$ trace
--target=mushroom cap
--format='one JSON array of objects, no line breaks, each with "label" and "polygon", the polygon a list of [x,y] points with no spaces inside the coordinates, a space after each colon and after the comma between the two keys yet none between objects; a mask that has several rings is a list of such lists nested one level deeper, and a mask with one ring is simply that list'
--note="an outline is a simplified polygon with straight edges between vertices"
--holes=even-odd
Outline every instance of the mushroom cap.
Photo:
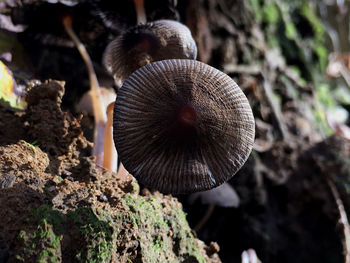
[{"label": "mushroom cap", "polygon": [[140,67],[154,61],[158,61],[166,59],[196,59],[197,53],[197,48],[190,31],[186,26],[178,22],[170,20],[159,20],[156,21],[138,25],[127,30],[109,44],[106,49],[103,56],[103,63],[108,71],[112,74],[115,79],[123,82],[129,75]]},{"label": "mushroom cap", "polygon": [[245,162],[253,147],[255,131],[254,118],[248,101],[241,89],[228,75],[212,67],[198,61],[182,59],[173,59],[154,62],[140,68],[128,77],[119,91],[114,108],[114,142],[121,161],[127,170],[146,186],[167,193],[187,193],[207,190],[215,187],[230,179],[241,167]]}]

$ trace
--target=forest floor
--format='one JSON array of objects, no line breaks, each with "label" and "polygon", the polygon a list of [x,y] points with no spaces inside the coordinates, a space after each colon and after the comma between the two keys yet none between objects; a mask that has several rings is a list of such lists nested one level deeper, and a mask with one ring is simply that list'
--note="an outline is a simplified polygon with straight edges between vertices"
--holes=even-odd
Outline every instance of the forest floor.
[{"label": "forest floor", "polygon": [[48,81],[42,84],[34,84],[26,97],[28,104],[27,110],[19,114],[0,107],[2,121],[0,147],[0,246],[0,262],[152,262],[220,262],[215,244],[208,247],[202,242],[196,239],[189,227],[180,204],[175,198],[144,190],[140,193],[139,185],[130,176],[122,180],[112,173],[96,167],[94,158],[90,157],[91,145],[84,137],[79,122],[70,113],[61,111],[61,102],[64,91],[62,82]]},{"label": "forest floor", "polygon": [[[278,4],[259,6],[265,10],[260,18],[255,7],[240,1],[179,1],[176,12],[166,4],[148,4],[149,19],[175,18],[178,14],[191,29],[199,50],[199,59],[224,71],[238,83],[250,101],[256,121],[256,141],[253,152],[244,166],[229,183],[239,196],[237,207],[229,208],[203,204],[198,200],[193,203],[188,196],[169,196],[143,189],[130,177],[122,181],[112,173],[98,169],[90,155],[92,144],[91,119],[76,112],[76,106],[80,98],[89,88],[88,79],[83,61],[64,31],[59,18],[67,12],[75,17],[74,28],[90,53],[102,86],[111,87],[113,82],[101,66],[102,53],[108,42],[122,30],[134,23],[135,15],[131,1],[120,6],[101,1],[101,5],[82,3],[72,7],[62,4],[40,3],[27,0],[24,5],[9,4],[12,20],[27,27],[18,33],[1,30],[0,43],[11,43],[10,48],[3,45],[0,53],[12,52],[12,63],[8,63],[17,80],[42,79],[42,84],[32,80],[27,98],[28,106],[26,111],[16,112],[0,105],[0,262],[43,262],[50,260],[60,262],[92,261],[133,262],[179,262],[221,262],[241,262],[242,251],[253,248],[264,263],[283,262],[343,262],[350,256],[350,233],[346,215],[350,210],[350,141],[340,132],[331,134],[320,104],[329,99],[328,89],[318,89],[323,60],[316,21],[305,6],[299,3],[287,11]],[[209,210],[211,213],[207,221],[194,233],[189,227],[195,228]],[[297,32],[291,33],[287,30],[292,22]],[[113,9],[117,15],[110,16]]]}]

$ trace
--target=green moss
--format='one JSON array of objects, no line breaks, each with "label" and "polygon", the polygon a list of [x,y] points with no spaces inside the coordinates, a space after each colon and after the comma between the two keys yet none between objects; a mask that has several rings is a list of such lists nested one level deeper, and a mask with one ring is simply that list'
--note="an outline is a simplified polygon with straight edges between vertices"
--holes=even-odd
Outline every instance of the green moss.
[{"label": "green moss", "polygon": [[322,45],[317,45],[318,48],[322,47],[323,48],[324,48],[323,43],[324,45],[325,31],[325,30],[319,19],[314,11],[310,7],[309,3],[307,2],[303,2],[298,10],[303,17],[309,22],[313,30],[315,41],[316,42]]},{"label": "green moss", "polygon": [[264,21],[268,22],[269,23],[276,23],[278,21],[279,17],[279,12],[276,6],[277,5],[271,4],[267,4],[263,10],[264,16]]},{"label": "green moss", "polygon": [[324,83],[316,87],[317,100],[322,104],[325,109],[327,109],[335,107],[337,104],[330,89],[329,85],[328,85]]},{"label": "green moss", "polygon": [[58,262],[61,254],[61,241],[63,234],[67,234],[66,224],[71,225],[68,235],[72,233],[76,229],[80,236],[79,249],[76,253],[75,260],[79,262],[87,262],[91,263],[98,262],[110,262],[111,252],[113,245],[113,230],[108,221],[100,220],[96,213],[89,208],[78,208],[77,210],[71,211],[66,216],[58,211],[54,210],[49,206],[43,206],[33,211],[33,225],[38,225],[33,231],[27,230],[20,231],[18,237],[23,243],[22,252],[18,253],[18,257],[23,259],[24,262],[30,259],[36,258],[35,262]]},{"label": "green moss", "polygon": [[[324,74],[328,61],[328,54],[325,44],[325,31],[315,11],[307,0],[298,0],[290,2],[279,0],[250,0],[248,5],[256,22],[260,23],[267,41],[271,48],[279,50],[285,61],[288,68],[293,70],[296,76],[292,82],[289,76],[280,73],[275,81],[279,84],[279,91],[284,91],[278,94],[285,95],[299,101],[303,100],[303,91],[307,90],[311,87],[316,87],[316,104],[310,105],[304,105],[306,109],[309,113],[308,117],[314,128],[324,135],[329,135],[331,131],[326,118],[325,112],[337,104],[334,93],[326,82]],[[258,9],[263,10],[263,15],[256,13]]]},{"label": "green moss", "polygon": [[311,24],[316,34],[317,39],[322,38],[323,35],[325,30],[316,14],[310,7],[307,2],[303,2],[300,9],[301,13],[304,17],[308,19],[308,20]]},{"label": "green moss", "polygon": [[334,95],[332,90],[331,89],[330,85],[329,85],[325,83],[322,83],[316,87],[316,104],[314,110],[314,115],[316,122],[317,128],[326,135],[331,135],[333,132],[331,128],[329,126],[327,119],[326,112],[331,110],[335,108],[337,106],[337,102]]},{"label": "green moss", "polygon": [[337,101],[341,103],[341,104],[350,105],[350,92],[348,87],[346,86],[338,86],[332,93]]},{"label": "green moss", "polygon": [[254,14],[255,18],[256,18],[257,22],[261,22],[263,18],[263,13],[261,8],[260,1],[258,0],[250,0],[245,3],[248,11],[249,9],[251,13]]},{"label": "green moss", "polygon": [[308,81],[314,81],[313,77],[316,72],[321,73],[325,71],[328,58],[325,46],[325,33],[322,25],[314,10],[311,7],[309,1],[303,0],[297,0],[292,2],[288,2],[280,0],[249,0],[246,5],[254,17],[254,20],[261,24],[265,34],[268,44],[272,47],[280,49],[288,64],[299,68],[302,78]]},{"label": "green moss", "polygon": [[38,145],[36,140],[31,143],[27,142],[23,140],[20,140],[20,142],[22,142],[29,146],[33,151],[35,155],[36,153],[36,147],[40,146]]},{"label": "green moss", "polygon": [[[81,248],[81,250],[77,252],[75,258],[80,262],[87,262],[91,263],[104,262],[110,262],[111,252],[113,248],[113,228],[108,221],[101,220],[91,208],[79,208],[76,210],[68,213],[68,217],[79,230],[80,235],[82,240],[86,241]],[[106,212],[100,211],[103,215]]]},{"label": "green moss", "polygon": [[31,230],[21,230],[17,238],[23,242],[23,246],[21,251],[16,256],[17,259],[25,262],[29,258],[36,258],[35,262],[59,262],[60,260],[61,249],[60,244],[62,230],[63,218],[62,214],[57,211],[52,210],[50,206],[45,205],[33,211],[33,217],[31,220],[34,226],[36,225],[36,228]]},{"label": "green moss", "polygon": [[[125,258],[130,257],[131,262],[141,258],[142,262],[182,262],[188,260],[192,262],[205,262],[203,255],[204,251],[198,249],[198,242],[191,231],[186,220],[186,216],[176,199],[167,199],[166,203],[163,196],[142,197],[136,194],[126,194],[124,199],[120,200],[121,209],[122,213],[113,216],[104,210],[85,207],[79,208],[73,211],[69,211],[66,215],[54,209],[50,206],[43,206],[33,211],[32,217],[29,222],[30,228],[18,232],[18,239],[20,243],[20,248],[16,254],[16,260],[24,262],[62,262],[61,240],[70,240],[68,251],[64,251],[64,255],[73,255],[73,261],[94,263],[101,262],[111,262],[113,253]],[[135,250],[129,249],[127,240],[136,240]],[[68,248],[66,243],[63,247]]]},{"label": "green moss", "polygon": [[[175,262],[181,259],[183,260],[191,258],[198,262],[206,262],[200,254],[194,237],[187,223],[185,214],[180,207],[165,208],[161,197],[156,197],[148,198],[131,194],[127,194],[123,201],[125,206],[129,208],[131,212],[119,218],[125,224],[130,224],[138,228],[141,251],[144,258],[144,262]],[[168,213],[164,213],[164,208],[167,212]]]},{"label": "green moss", "polygon": [[330,128],[328,124],[324,110],[318,105],[313,111],[313,113],[315,120],[314,124],[315,128],[323,133],[323,134],[328,135],[332,134],[332,130]]}]

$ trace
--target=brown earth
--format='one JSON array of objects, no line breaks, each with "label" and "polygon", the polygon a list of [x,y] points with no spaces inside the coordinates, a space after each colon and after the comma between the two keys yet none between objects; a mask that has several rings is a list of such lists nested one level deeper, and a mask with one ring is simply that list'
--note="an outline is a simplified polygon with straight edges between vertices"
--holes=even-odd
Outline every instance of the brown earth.
[{"label": "brown earth", "polygon": [[180,203],[173,197],[147,191],[139,192],[139,187],[131,176],[125,181],[120,181],[115,174],[96,167],[93,158],[89,156],[90,144],[82,134],[79,121],[70,114],[61,110],[61,100],[64,93],[64,83],[50,80],[42,84],[34,85],[30,90],[27,97],[28,107],[24,113],[20,114],[1,108],[1,126],[7,129],[1,138],[0,159],[0,262],[150,262],[220,262],[214,245],[208,247],[196,238],[188,225]]}]

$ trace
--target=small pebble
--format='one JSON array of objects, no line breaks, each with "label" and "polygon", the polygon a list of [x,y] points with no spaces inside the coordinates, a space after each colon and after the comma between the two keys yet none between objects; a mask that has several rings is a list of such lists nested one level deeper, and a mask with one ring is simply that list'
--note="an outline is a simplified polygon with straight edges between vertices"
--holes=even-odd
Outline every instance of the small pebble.
[{"label": "small pebble", "polygon": [[8,188],[13,186],[15,182],[16,176],[15,176],[12,174],[6,174],[0,177],[0,189]]},{"label": "small pebble", "polygon": [[63,170],[61,174],[62,178],[68,177],[72,175],[72,172],[65,170]]},{"label": "small pebble", "polygon": [[219,245],[215,242],[211,242],[208,248],[207,249],[207,253],[209,257],[214,254],[219,252],[220,250],[220,249]]},{"label": "small pebble", "polygon": [[46,189],[50,192],[52,192],[56,190],[56,186],[51,186]]},{"label": "small pebble", "polygon": [[102,202],[108,202],[108,199],[106,195],[102,194],[99,196],[99,200]]}]

